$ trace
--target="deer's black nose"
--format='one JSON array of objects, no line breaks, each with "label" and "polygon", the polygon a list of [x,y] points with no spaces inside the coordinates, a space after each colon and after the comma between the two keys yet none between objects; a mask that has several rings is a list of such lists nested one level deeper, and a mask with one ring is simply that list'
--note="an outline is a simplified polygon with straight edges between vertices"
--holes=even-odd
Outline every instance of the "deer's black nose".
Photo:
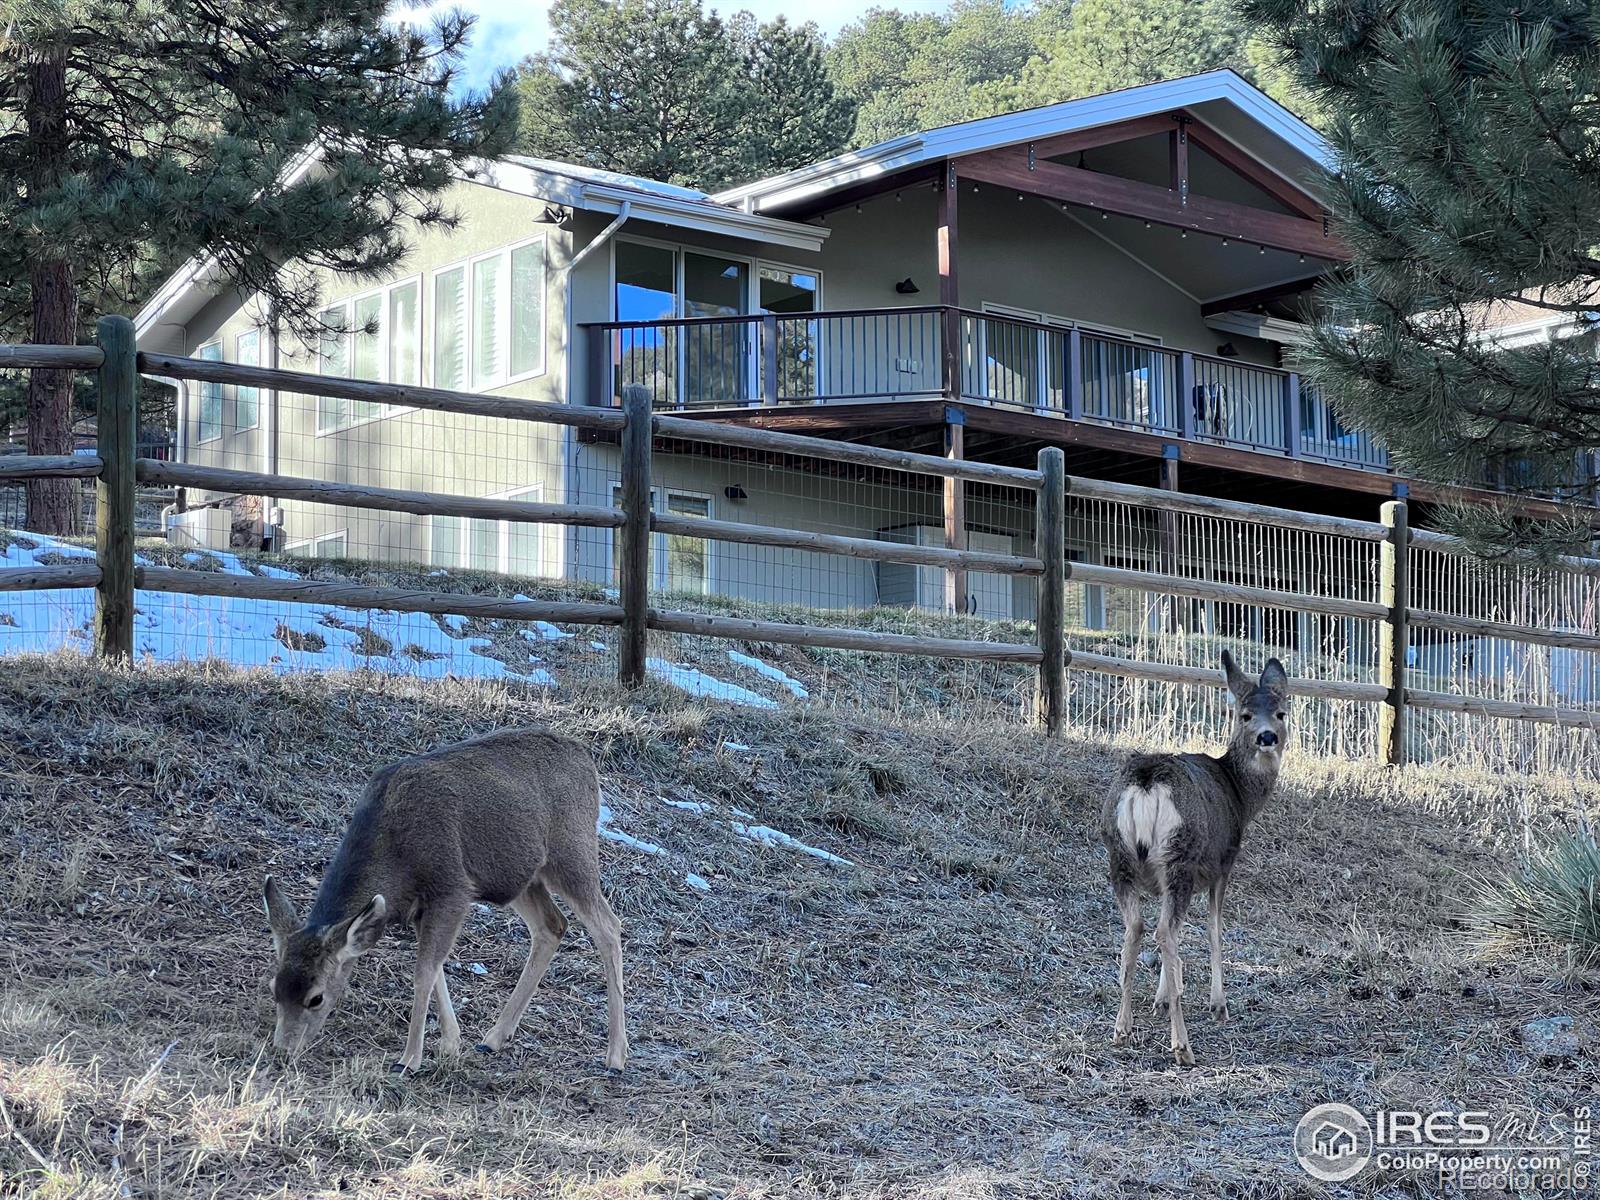
[{"label": "deer's black nose", "polygon": [[1271,747],[1276,745],[1279,740],[1277,734],[1271,731],[1264,731],[1258,735],[1257,741],[1259,746],[1264,747]]}]

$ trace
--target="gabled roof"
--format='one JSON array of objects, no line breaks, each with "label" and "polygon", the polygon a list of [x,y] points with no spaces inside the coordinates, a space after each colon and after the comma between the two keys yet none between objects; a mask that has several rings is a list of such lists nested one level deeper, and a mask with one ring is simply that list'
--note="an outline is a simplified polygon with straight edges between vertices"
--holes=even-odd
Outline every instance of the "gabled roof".
[{"label": "gabled roof", "polygon": [[[480,161],[462,172],[462,180],[580,210],[619,215],[626,205],[630,218],[769,244],[816,252],[829,234],[829,229],[761,215],[719,202],[703,191],[583,166],[515,155],[492,161]],[[175,351],[175,333],[228,286],[215,259],[196,257],[168,277],[135,318],[137,342],[142,349]],[[297,163],[286,184],[294,182],[316,163],[316,156],[310,154]]]},{"label": "gabled roof", "polygon": [[717,193],[711,198],[755,214],[813,205],[828,193],[940,160],[1183,109],[1194,113],[1289,182],[1298,183],[1313,170],[1336,170],[1333,148],[1310,126],[1228,68],[966,122],[899,137],[750,184]]}]

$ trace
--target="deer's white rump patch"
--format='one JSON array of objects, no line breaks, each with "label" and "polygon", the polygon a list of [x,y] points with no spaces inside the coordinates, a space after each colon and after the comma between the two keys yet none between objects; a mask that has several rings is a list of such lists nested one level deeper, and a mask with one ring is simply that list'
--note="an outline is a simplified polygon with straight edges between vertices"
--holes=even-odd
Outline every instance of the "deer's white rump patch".
[{"label": "deer's white rump patch", "polygon": [[1138,859],[1160,860],[1171,837],[1182,826],[1183,821],[1172,801],[1170,786],[1164,783],[1157,783],[1147,789],[1131,784],[1124,789],[1118,800],[1116,810],[1116,826],[1127,850]]}]

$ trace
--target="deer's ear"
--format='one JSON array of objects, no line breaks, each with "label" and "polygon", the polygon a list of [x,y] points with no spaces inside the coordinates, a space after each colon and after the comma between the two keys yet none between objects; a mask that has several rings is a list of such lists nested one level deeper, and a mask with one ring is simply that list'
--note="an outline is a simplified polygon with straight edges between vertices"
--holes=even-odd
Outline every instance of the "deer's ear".
[{"label": "deer's ear", "polygon": [[371,950],[381,938],[385,930],[388,916],[385,898],[380,894],[374,897],[363,910],[350,920],[341,938],[338,934],[329,940],[336,943],[340,962],[354,959]]},{"label": "deer's ear", "polygon": [[1255,691],[1256,685],[1250,678],[1240,671],[1231,655],[1226,649],[1220,653],[1226,687],[1241,704]]},{"label": "deer's ear", "polygon": [[263,891],[263,904],[269,923],[277,953],[281,957],[290,935],[298,928],[299,922],[294,908],[280,892],[273,877],[269,875],[265,879]]},{"label": "deer's ear", "polygon": [[1280,695],[1287,693],[1288,677],[1285,669],[1280,661],[1275,657],[1268,661],[1260,678],[1260,687]]}]

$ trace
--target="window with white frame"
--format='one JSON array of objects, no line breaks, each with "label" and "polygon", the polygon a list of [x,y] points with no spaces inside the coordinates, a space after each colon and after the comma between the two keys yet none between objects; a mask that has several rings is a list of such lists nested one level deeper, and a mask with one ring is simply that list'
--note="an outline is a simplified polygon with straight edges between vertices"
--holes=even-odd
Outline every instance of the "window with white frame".
[{"label": "window with white frame", "polygon": [[[658,534],[653,537],[652,560],[655,564],[653,585],[656,589],[700,595],[708,595],[712,588],[709,544],[706,540],[682,534]],[[652,490],[651,499],[652,512],[663,508],[669,514],[703,519],[711,517],[711,498],[707,495],[670,488]],[[620,579],[622,543],[621,529],[612,529],[613,578]],[[621,509],[621,484],[612,484],[612,506]]]},{"label": "window with white frame", "polygon": [[[420,280],[414,277],[324,308],[319,315],[323,327],[318,352],[319,370],[325,375],[401,384],[415,384],[420,378]],[[317,432],[332,432],[400,410],[397,406],[333,397],[318,398]]]},{"label": "window with white frame", "polygon": [[[446,568],[464,568],[529,577],[555,574],[555,564],[546,560],[546,526],[526,522],[444,516],[430,516],[429,563],[434,566]],[[542,497],[542,485],[534,485],[505,492],[494,498],[538,502]]]},{"label": "window with white frame", "polygon": [[348,556],[348,538],[347,531],[341,530],[335,532],[286,544],[284,553],[291,556],[321,558],[340,558]]},{"label": "window with white frame", "polygon": [[[197,442],[205,442],[221,438],[223,431],[223,385],[216,382],[202,381],[199,385],[199,413]],[[197,353],[201,361],[222,362],[222,343],[218,341],[202,346]]]},{"label": "window with white frame", "polygon": [[439,388],[485,390],[543,373],[545,365],[546,319],[546,242],[541,238],[507,247],[433,273],[432,280],[433,385]]},{"label": "window with white frame", "polygon": [[[259,388],[241,385],[236,388],[236,410],[234,428],[235,432],[257,428],[259,424]],[[260,329],[249,329],[236,337],[236,360],[240,365],[256,367],[260,366],[261,333]]]}]

